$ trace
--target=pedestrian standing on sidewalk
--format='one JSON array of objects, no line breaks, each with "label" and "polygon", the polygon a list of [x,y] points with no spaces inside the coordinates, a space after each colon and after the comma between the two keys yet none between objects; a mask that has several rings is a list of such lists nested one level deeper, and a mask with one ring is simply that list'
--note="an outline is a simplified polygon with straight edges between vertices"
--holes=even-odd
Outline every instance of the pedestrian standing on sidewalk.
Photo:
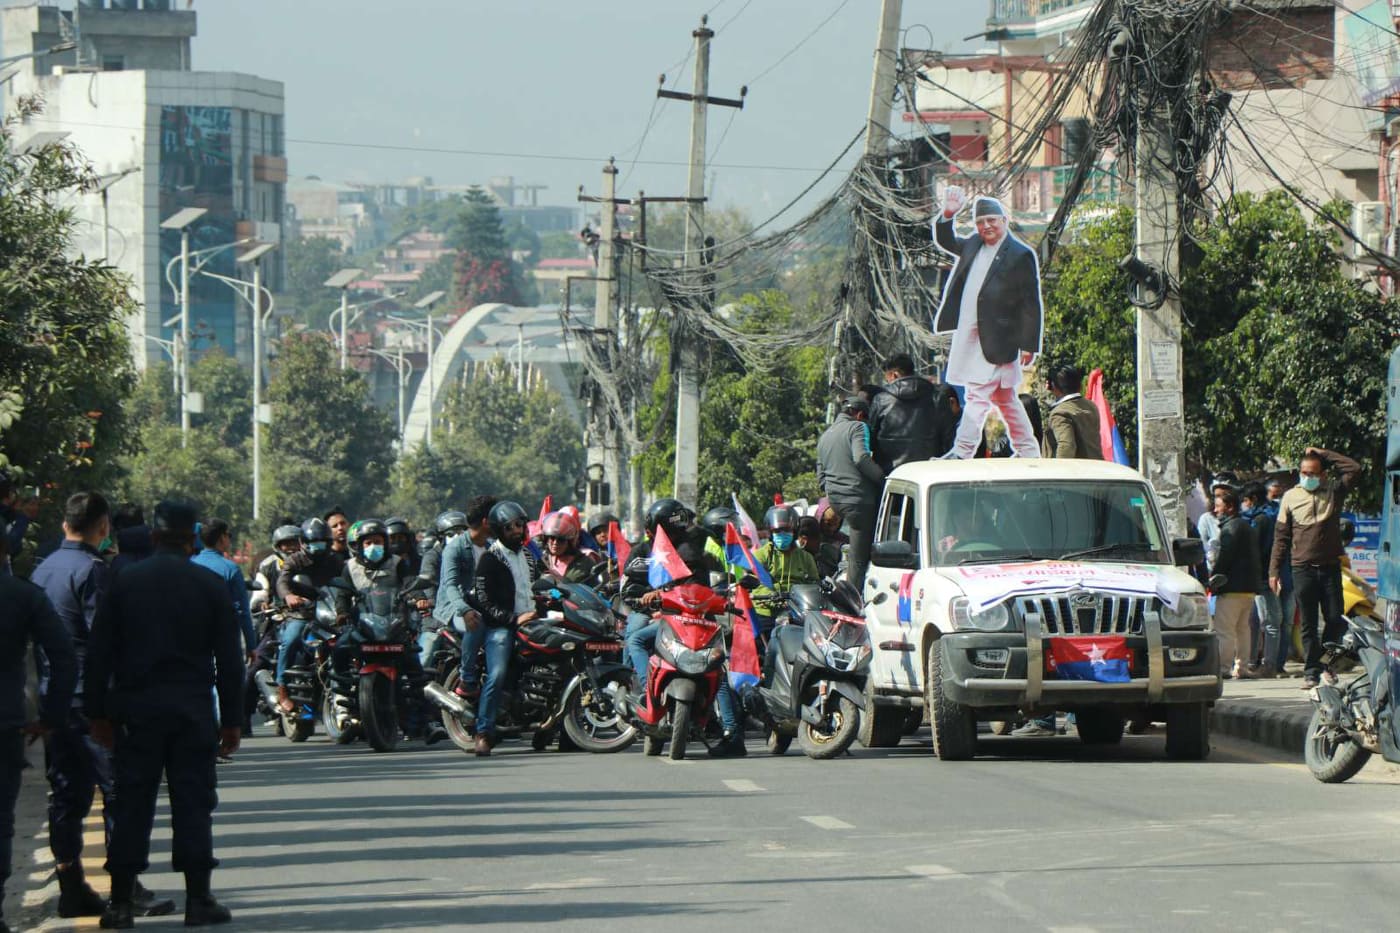
[{"label": "pedestrian standing on sidewalk", "polygon": [[[1281,673],[1282,667],[1278,660],[1281,640],[1283,636],[1282,611],[1278,594],[1266,585],[1255,599],[1255,613],[1258,619],[1262,638],[1261,661],[1257,672],[1261,677],[1272,678]],[[1271,553],[1273,543],[1278,510],[1269,503],[1263,486],[1256,483],[1248,486],[1241,492],[1241,515],[1250,525],[1254,532],[1260,555]]]},{"label": "pedestrian standing on sidewalk", "polygon": [[[1280,640],[1273,661],[1279,676],[1284,676],[1286,663],[1293,654],[1295,625],[1298,605],[1293,580],[1291,563],[1285,561],[1281,567],[1280,586],[1277,596],[1280,608]],[[1274,520],[1275,531],[1281,499],[1289,487],[1283,479],[1274,476],[1265,485],[1267,507]],[[1267,561],[1274,544],[1272,536],[1267,542],[1267,547],[1261,552]]]},{"label": "pedestrian standing on sidewalk", "polygon": [[[239,748],[244,668],[237,621],[222,581],[188,561],[194,547],[195,512],[189,505],[162,501],[153,512],[157,554],[123,571],[114,581],[94,620],[84,675],[84,697],[94,740],[115,752],[115,780],[120,789],[106,866],[111,878],[111,900],[101,918],[102,928],[125,929],[133,927],[135,877],[147,867],[158,792],[164,775],[170,797],[173,869],[184,874],[186,894],[185,926],[199,926],[229,922],[232,914],[210,895],[213,858],[212,812],[217,803],[215,755],[230,757]],[[209,696],[213,688],[218,698],[220,728]]]},{"label": "pedestrian standing on sidewalk", "polygon": [[1220,636],[1220,661],[1222,678],[1251,679],[1258,676],[1249,669],[1252,643],[1249,623],[1255,597],[1264,588],[1257,539],[1254,529],[1240,515],[1239,492],[1228,486],[1216,486],[1213,497],[1215,512],[1219,525],[1220,547],[1211,578],[1215,599],[1213,626]]},{"label": "pedestrian standing on sidewalk", "polygon": [[[1305,657],[1303,689],[1310,689],[1320,683],[1322,644],[1339,639],[1343,631],[1342,579],[1340,561],[1343,551],[1340,521],[1345,496],[1360,476],[1361,467],[1355,460],[1329,450],[1309,446],[1299,464],[1299,484],[1282,496],[1270,563],[1269,585],[1276,594],[1281,592],[1283,565],[1290,564],[1301,615],[1300,624]],[[1327,473],[1334,466],[1341,477],[1332,479]]]},{"label": "pedestrian standing on sidewalk", "polygon": [[[78,675],[77,659],[70,636],[43,591],[34,585],[7,574],[0,575],[0,909],[3,905],[4,885],[11,874],[15,812],[25,760],[24,743],[55,729],[64,728],[71,708]],[[27,660],[30,642],[40,646],[47,661],[48,688],[41,704],[39,720],[28,722],[25,692]],[[8,555],[8,525],[0,518],[0,566]],[[0,933],[9,933],[10,927],[0,918]]]}]

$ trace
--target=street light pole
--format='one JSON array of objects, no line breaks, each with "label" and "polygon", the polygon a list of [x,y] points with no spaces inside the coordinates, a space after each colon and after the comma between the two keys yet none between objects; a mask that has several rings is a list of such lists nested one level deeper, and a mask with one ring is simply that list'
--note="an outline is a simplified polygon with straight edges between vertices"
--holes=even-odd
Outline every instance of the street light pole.
[{"label": "street light pole", "polygon": [[184,208],[161,223],[161,229],[178,230],[181,236],[180,323],[180,336],[178,341],[179,357],[181,415],[181,447],[187,447],[190,426],[189,341],[189,300],[190,258],[189,227],[208,212],[203,208]]},{"label": "street light pole", "polygon": [[433,409],[435,394],[434,358],[435,344],[435,334],[432,307],[447,294],[444,290],[434,291],[415,302],[415,308],[424,310],[426,314],[427,338],[426,346],[427,354],[426,374],[428,394],[428,416],[425,435],[425,444],[430,449],[433,441]]},{"label": "street light pole", "polygon": [[363,271],[358,268],[345,268],[336,273],[323,284],[327,287],[341,290],[339,331],[340,351],[339,369],[344,370],[348,367],[348,287]]},{"label": "street light pole", "polygon": [[253,311],[252,398],[253,403],[252,422],[252,483],[253,487],[252,514],[255,521],[260,518],[261,482],[261,443],[262,399],[261,392],[263,344],[262,281],[261,258],[274,248],[274,244],[261,244],[236,259],[238,263],[253,265],[252,290]]}]

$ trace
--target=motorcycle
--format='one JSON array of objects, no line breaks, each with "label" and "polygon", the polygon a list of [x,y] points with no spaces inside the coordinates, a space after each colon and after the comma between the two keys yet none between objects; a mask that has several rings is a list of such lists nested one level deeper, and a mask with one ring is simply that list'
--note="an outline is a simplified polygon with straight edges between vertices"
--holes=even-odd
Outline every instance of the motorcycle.
[{"label": "motorcycle", "polygon": [[[561,730],[572,745],[597,754],[623,751],[636,740],[637,731],[618,714],[610,687],[629,683],[632,671],[621,659],[623,647],[611,605],[586,584],[546,579],[534,583],[534,593],[542,614],[517,628],[515,645],[498,709],[497,732],[506,736],[532,732],[532,747],[543,751]],[[454,691],[459,680],[460,634],[445,628],[433,665],[443,674],[424,688],[425,697],[442,709],[442,721],[455,745],[464,752],[473,753],[476,710]]]},{"label": "motorcycle", "polygon": [[729,600],[700,583],[686,583],[660,592],[661,605],[655,616],[659,626],[639,704],[619,688],[613,691],[613,699],[642,732],[645,755],[660,756],[669,736],[671,760],[683,760],[692,732],[704,742],[704,734],[725,670],[727,653],[720,616],[729,613]]},{"label": "motorcycle", "polygon": [[[1323,681],[1309,693],[1315,707],[1307,728],[1303,758],[1315,778],[1324,783],[1343,783],[1357,774],[1373,754],[1381,753],[1390,761],[1400,761],[1400,751],[1385,730],[1390,729],[1392,714],[1388,703],[1392,690],[1384,624],[1375,611],[1375,592],[1358,578],[1362,598],[1348,601],[1347,630],[1341,641],[1325,644],[1322,659],[1324,670]],[[1358,674],[1343,686],[1337,676],[1359,668]]]},{"label": "motorcycle", "polygon": [[[349,621],[337,635],[329,656],[346,652],[349,662],[338,672],[330,662],[322,666],[325,688],[322,710],[328,732],[337,743],[347,743],[360,733],[377,753],[394,750],[401,734],[400,712],[412,708],[415,685],[401,675],[404,657],[416,647],[407,605],[428,589],[428,581],[420,577],[394,594],[372,592],[363,596],[355,594]],[[333,581],[329,589],[345,592],[351,589],[339,581]]]},{"label": "motorcycle", "polygon": [[844,581],[830,588],[817,584],[794,585],[788,596],[788,623],[775,628],[772,635],[776,650],[770,650],[771,667],[757,691],[756,711],[765,724],[767,749],[774,755],[784,755],[795,736],[807,757],[820,760],[835,758],[845,752],[856,738],[872,652],[859,591]]}]

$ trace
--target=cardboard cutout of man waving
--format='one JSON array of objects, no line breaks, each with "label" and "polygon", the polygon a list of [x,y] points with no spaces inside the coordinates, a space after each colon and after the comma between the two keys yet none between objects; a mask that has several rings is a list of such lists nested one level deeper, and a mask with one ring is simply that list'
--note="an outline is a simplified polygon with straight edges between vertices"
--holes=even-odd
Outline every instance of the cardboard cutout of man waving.
[{"label": "cardboard cutout of man waving", "polygon": [[966,398],[953,449],[945,457],[972,458],[982,436],[983,423],[995,405],[1007,427],[1009,439],[1017,457],[1039,457],[1039,444],[1017,393],[1023,370],[1041,351],[1043,316],[1038,261],[1034,250],[1009,232],[1006,208],[994,197],[977,197],[972,208],[976,236],[958,237],[953,220],[967,203],[962,188],[950,185],[945,192],[942,214],[936,218],[932,232],[937,246],[956,260],[935,319],[934,332],[953,334],[945,381],[965,388]]}]

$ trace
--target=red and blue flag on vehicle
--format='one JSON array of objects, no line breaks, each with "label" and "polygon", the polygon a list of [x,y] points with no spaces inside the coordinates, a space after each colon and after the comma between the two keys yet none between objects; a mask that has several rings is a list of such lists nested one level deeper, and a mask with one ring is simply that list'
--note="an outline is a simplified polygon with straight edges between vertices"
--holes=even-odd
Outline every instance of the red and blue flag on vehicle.
[{"label": "red and blue flag on vehicle", "polygon": [[739,517],[739,529],[752,547],[757,548],[760,544],[760,536],[756,523],[743,507],[736,494],[732,493],[731,496],[735,510]]},{"label": "red and blue flag on vehicle", "polygon": [[620,568],[624,567],[630,554],[630,547],[617,522],[609,522],[607,529],[606,551],[608,560],[612,561]]},{"label": "red and blue flag on vehicle", "polygon": [[1104,459],[1123,465],[1128,465],[1129,461],[1124,444],[1104,391],[1102,370],[1096,369],[1089,374],[1083,396],[1096,407],[1099,415],[1101,448]]},{"label": "red and blue flag on vehicle", "polygon": [[759,681],[761,671],[757,645],[760,628],[758,618],[748,590],[743,587],[735,587],[734,608],[738,618],[733,626],[732,641],[729,663],[729,678],[731,686],[736,690],[756,685]]},{"label": "red and blue flag on vehicle", "polygon": [[692,573],[682,559],[667,535],[663,526],[657,525],[649,559],[648,582],[655,589],[675,581],[689,577]]},{"label": "red and blue flag on vehicle", "polygon": [[1130,682],[1131,676],[1132,655],[1123,636],[1063,637],[1047,638],[1050,649],[1047,658],[1047,666],[1059,679],[1117,683]]},{"label": "red and blue flag on vehicle", "polygon": [[771,576],[766,569],[756,558],[733,522],[726,524],[725,541],[725,560],[728,565],[740,568],[742,571],[753,574],[763,586],[772,588],[774,584]]},{"label": "red and blue flag on vehicle", "polygon": [[897,621],[901,624],[911,624],[913,620],[912,603],[912,585],[915,574],[911,571],[902,575],[899,582],[897,594]]}]

